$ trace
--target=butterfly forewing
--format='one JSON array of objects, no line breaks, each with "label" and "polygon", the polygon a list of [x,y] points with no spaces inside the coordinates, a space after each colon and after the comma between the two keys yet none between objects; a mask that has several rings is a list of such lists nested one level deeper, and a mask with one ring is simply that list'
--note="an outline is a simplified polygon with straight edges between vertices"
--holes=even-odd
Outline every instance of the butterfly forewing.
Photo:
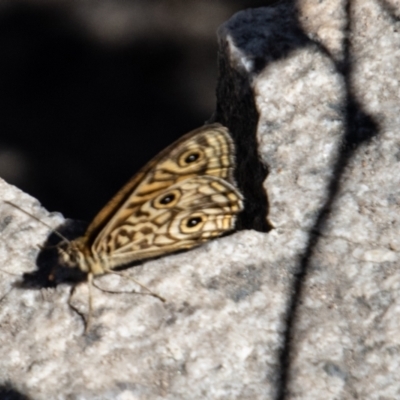
[{"label": "butterfly forewing", "polygon": [[98,248],[103,239],[130,214],[132,209],[155,197],[171,186],[183,180],[193,177],[205,175],[217,176],[233,184],[234,148],[232,140],[226,128],[218,124],[214,124],[197,129],[189,133],[165,149],[145,166],[124,187],[97,216],[87,230],[86,236],[88,243],[94,248]]}]

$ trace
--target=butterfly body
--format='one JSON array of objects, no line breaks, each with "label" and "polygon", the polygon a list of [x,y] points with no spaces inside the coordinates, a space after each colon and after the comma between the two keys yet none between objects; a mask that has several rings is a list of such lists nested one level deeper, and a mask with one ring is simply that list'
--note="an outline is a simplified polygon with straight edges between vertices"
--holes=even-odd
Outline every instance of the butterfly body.
[{"label": "butterfly body", "polygon": [[84,236],[60,247],[59,251],[62,261],[68,266],[77,267],[86,273],[93,275],[103,274],[119,266],[197,246],[211,239],[233,230],[237,214],[243,209],[243,199],[233,180],[234,157],[235,151],[233,142],[226,128],[219,124],[212,124],[192,131],[164,150],[140,170],[111,200],[100,212],[89,226]]}]

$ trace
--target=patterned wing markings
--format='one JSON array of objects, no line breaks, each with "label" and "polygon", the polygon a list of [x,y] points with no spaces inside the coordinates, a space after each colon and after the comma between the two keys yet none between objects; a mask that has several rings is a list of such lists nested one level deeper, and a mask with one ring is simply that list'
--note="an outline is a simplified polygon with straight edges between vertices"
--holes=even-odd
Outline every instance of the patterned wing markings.
[{"label": "patterned wing markings", "polygon": [[[139,172],[100,212],[89,227],[85,236],[88,246],[98,248],[100,243],[120,222],[125,220],[138,206],[155,197],[171,186],[183,180],[198,176],[215,176],[223,179],[233,184],[234,150],[233,142],[226,128],[218,124],[213,124],[191,132],[164,150],[145,166]],[[108,220],[99,221],[108,215]],[[113,205],[118,205],[114,210]]]},{"label": "patterned wing markings", "polygon": [[60,247],[59,251],[62,259],[68,266],[77,266],[91,276],[105,273],[118,266],[135,261],[171,253],[179,250],[191,248],[234,229],[236,216],[243,208],[242,197],[235,185],[232,173],[235,165],[234,152],[234,144],[227,129],[219,124],[212,124],[198,129],[187,134],[164,150],[140,170],[112,199],[100,212],[89,226],[84,236]]},{"label": "patterned wing markings", "polygon": [[[120,223],[93,251],[107,258],[107,264],[112,268],[127,262],[153,257],[196,246],[234,228],[235,216],[242,208],[242,198],[231,184],[217,177],[209,176],[203,176],[189,179],[179,182],[157,197],[142,204],[125,220]],[[162,204],[162,200],[169,196],[173,198],[168,204]],[[152,213],[152,218],[145,217],[147,213]]]}]

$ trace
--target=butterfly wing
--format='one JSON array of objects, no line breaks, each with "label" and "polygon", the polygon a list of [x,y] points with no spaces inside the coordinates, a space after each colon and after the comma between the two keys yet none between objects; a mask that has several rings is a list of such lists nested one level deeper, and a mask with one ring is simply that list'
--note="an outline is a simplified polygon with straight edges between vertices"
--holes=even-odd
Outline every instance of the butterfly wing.
[{"label": "butterfly wing", "polygon": [[159,256],[179,250],[191,248],[233,229],[236,217],[243,207],[242,197],[233,185],[218,177],[210,176],[201,176],[187,179],[171,186],[166,190],[151,199],[136,205],[124,219],[119,221],[98,244],[95,251],[107,258],[107,263],[110,268],[137,260]]},{"label": "butterfly wing", "polygon": [[88,228],[84,239],[87,247],[96,250],[102,247],[102,243],[125,221],[130,217],[133,211],[171,186],[181,181],[200,176],[215,176],[233,184],[234,150],[234,145],[226,127],[219,124],[213,124],[204,126],[189,133],[165,149],[147,164],[126,184],[98,214]]}]

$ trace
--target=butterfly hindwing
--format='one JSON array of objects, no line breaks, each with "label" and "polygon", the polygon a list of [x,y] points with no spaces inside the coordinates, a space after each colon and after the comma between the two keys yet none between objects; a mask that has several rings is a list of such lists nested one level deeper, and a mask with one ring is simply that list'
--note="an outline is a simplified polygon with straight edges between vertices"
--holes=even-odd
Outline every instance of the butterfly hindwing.
[{"label": "butterfly hindwing", "polygon": [[231,184],[219,178],[211,176],[204,176],[191,178],[173,185],[166,191],[136,207],[128,217],[117,226],[99,244],[95,251],[106,255],[110,267],[112,267],[136,260],[158,256],[176,251],[193,247],[233,229],[236,214],[242,209],[242,199]]}]

